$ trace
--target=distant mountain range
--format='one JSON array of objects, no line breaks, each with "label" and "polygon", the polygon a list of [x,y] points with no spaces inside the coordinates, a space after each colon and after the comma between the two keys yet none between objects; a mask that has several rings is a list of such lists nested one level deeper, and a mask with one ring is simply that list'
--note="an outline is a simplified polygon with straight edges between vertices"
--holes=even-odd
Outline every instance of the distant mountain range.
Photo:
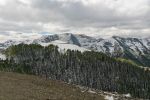
[{"label": "distant mountain range", "polygon": [[45,35],[44,35],[40,38],[32,40],[19,41],[15,40],[8,40],[2,43],[0,43],[0,49],[2,50],[7,48],[12,45],[16,45],[21,43],[30,44],[40,44],[44,46],[51,44],[57,45],[60,49],[61,50],[67,49],[84,51],[88,50],[99,51],[97,52],[102,52],[110,56],[122,58],[131,60],[135,62],[137,64],[142,66],[146,66],[150,67],[150,38],[139,38],[127,37],[113,36],[109,38],[96,37],[92,37],[81,34],[76,34],[66,33],[64,34]]}]

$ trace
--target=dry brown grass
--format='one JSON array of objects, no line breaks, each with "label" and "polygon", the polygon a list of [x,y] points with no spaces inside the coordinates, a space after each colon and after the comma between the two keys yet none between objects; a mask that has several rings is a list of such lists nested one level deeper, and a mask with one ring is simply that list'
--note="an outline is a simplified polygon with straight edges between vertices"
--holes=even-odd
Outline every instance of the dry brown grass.
[{"label": "dry brown grass", "polygon": [[0,72],[0,100],[104,100],[104,97],[100,96],[96,94],[92,94],[87,92],[82,93],[80,89],[72,85],[66,84],[60,81],[45,80],[45,79],[35,76],[18,74],[16,73]]}]

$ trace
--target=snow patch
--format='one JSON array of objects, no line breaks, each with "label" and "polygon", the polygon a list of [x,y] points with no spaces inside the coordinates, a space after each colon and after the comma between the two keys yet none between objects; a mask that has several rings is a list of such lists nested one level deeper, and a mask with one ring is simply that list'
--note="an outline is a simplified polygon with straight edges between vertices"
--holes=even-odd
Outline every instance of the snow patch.
[{"label": "snow patch", "polygon": [[51,44],[54,45],[58,46],[61,52],[63,50],[69,50],[67,49],[74,50],[78,50],[82,52],[86,51],[90,51],[89,50],[82,47],[76,46],[78,45],[71,44],[67,44],[66,42],[58,40],[53,41],[48,43],[38,43],[43,46],[47,46]]},{"label": "snow patch", "polygon": [[127,98],[131,97],[131,94],[127,93],[129,94],[124,94],[124,97],[129,97]]},{"label": "snow patch", "polygon": [[114,97],[112,96],[107,96],[109,95],[105,96],[105,100],[114,100]]},{"label": "snow patch", "polygon": [[0,59],[2,60],[6,60],[6,56],[5,55],[0,53]]},{"label": "snow patch", "polygon": [[88,92],[94,94],[96,94],[96,92],[91,90],[90,88],[88,91]]}]

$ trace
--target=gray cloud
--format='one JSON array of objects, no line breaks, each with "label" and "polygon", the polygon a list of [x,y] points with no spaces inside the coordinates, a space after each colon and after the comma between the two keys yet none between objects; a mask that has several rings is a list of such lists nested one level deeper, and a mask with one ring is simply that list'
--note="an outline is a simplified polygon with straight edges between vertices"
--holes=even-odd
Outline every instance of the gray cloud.
[{"label": "gray cloud", "polygon": [[27,32],[37,32],[46,31],[58,33],[63,32],[70,32],[90,34],[97,34],[120,35],[129,33],[133,35],[138,31],[139,35],[143,34],[150,35],[149,30],[148,32],[150,25],[149,23],[150,19],[150,1],[148,0],[93,0],[40,0],[0,0],[0,29],[1,33],[6,31]]}]

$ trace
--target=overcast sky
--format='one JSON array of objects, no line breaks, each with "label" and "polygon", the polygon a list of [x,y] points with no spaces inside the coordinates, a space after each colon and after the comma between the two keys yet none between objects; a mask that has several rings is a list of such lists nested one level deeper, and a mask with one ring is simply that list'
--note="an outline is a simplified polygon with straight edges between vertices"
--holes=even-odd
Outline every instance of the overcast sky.
[{"label": "overcast sky", "polygon": [[[30,33],[30,36],[38,35],[40,34],[36,34],[40,32],[63,33],[67,32],[76,33],[91,35],[130,35],[135,36],[139,35],[144,36],[150,36],[150,0],[0,0],[0,39],[1,39],[6,36],[11,35],[16,36],[18,33],[18,36],[21,37],[25,36],[26,34]],[[23,35],[19,35],[21,33],[23,33]]]}]

